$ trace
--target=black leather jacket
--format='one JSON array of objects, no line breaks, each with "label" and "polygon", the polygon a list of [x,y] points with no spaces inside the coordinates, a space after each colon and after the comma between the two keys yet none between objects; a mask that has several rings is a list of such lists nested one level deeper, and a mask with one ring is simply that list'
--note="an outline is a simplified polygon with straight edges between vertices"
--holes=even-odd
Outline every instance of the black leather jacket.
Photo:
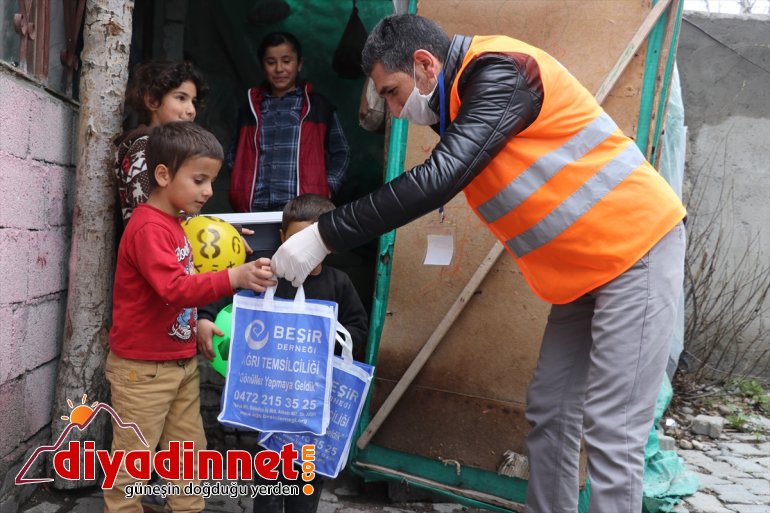
[{"label": "black leather jacket", "polygon": [[[356,247],[381,234],[406,224],[444,205],[470,183],[511,138],[529,126],[539,114],[543,98],[543,89],[537,64],[531,56],[523,54],[503,54],[489,53],[479,57],[467,67],[461,77],[457,74],[472,40],[471,37],[455,35],[443,66],[446,96],[445,112],[449,112],[448,98],[454,81],[459,79],[458,90],[461,101],[460,110],[427,160],[410,171],[385,184],[373,193],[321,216],[319,220],[319,231],[328,248],[333,252],[343,251]],[[430,102],[431,109],[439,111],[439,94],[436,90]]]}]

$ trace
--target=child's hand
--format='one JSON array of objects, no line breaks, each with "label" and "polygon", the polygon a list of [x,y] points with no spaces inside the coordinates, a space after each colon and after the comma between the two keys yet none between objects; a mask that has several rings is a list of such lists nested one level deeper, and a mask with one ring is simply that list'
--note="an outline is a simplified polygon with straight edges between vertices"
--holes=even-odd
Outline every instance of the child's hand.
[{"label": "child's hand", "polygon": [[232,224],[241,235],[241,240],[244,246],[247,255],[253,254],[253,250],[244,236],[247,235],[252,235],[256,232],[239,224]]},{"label": "child's hand", "polygon": [[270,259],[264,257],[255,261],[249,262],[231,269],[229,269],[230,284],[233,289],[239,288],[252,290],[256,292],[263,292],[267,288],[276,285],[276,281],[272,279],[273,275],[270,265]]},{"label": "child's hand", "polygon": [[255,233],[253,230],[243,227],[242,226],[240,231],[241,235],[241,239],[244,245],[247,254],[252,254],[253,250],[249,244],[244,236],[245,235],[252,235]]},{"label": "child's hand", "polygon": [[223,336],[224,334],[216,325],[215,323],[207,319],[199,319],[197,323],[197,343],[199,353],[205,358],[210,361],[214,359],[215,355],[213,348],[212,340],[214,335]]}]

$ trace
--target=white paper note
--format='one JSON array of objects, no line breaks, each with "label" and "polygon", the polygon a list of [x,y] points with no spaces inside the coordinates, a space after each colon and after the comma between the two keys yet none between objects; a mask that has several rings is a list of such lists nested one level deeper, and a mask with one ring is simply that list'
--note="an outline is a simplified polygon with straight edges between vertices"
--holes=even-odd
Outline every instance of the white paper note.
[{"label": "white paper note", "polygon": [[428,242],[426,254],[424,261],[424,265],[443,265],[445,266],[450,264],[453,256],[453,235],[427,235]]}]

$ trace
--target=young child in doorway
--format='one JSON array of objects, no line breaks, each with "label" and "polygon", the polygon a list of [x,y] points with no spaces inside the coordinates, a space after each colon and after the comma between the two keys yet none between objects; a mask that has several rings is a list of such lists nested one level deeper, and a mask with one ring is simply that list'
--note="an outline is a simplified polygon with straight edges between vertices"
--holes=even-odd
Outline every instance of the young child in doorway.
[{"label": "young child in doorway", "polygon": [[173,121],[194,121],[196,114],[196,109],[207,93],[208,89],[201,74],[188,62],[150,62],[142,65],[137,69],[126,90],[126,105],[134,110],[139,116],[140,126],[122,134],[114,141],[117,148],[114,169],[118,184],[119,203],[124,227],[128,221],[135,207],[147,201],[153,180],[145,161],[145,149],[149,134],[154,127]]},{"label": "young child in doorway", "polygon": [[[200,408],[199,374],[196,356],[196,305],[207,303],[231,294],[235,288],[246,288],[259,292],[274,284],[268,258],[264,258],[218,272],[195,274],[191,249],[181,225],[180,213],[195,215],[212,195],[212,182],[217,177],[223,158],[221,145],[212,134],[191,122],[173,122],[156,127],[149,136],[146,149],[146,162],[153,184],[146,203],[137,205],[120,243],[113,295],[113,325],[109,335],[110,349],[106,364],[106,375],[111,387],[112,405],[123,421],[137,423],[147,443],[146,447],[131,429],[122,429],[113,421],[112,452],[119,451],[168,449],[171,441],[192,441],[196,452],[206,447]],[[104,489],[105,512],[142,512],[141,496],[126,498],[124,488],[135,480],[122,469],[112,489]],[[198,512],[204,509],[204,498],[194,495],[167,496],[168,506],[174,511]],[[172,482],[183,489],[186,481]]]},{"label": "young child in doorway", "polygon": [[[318,299],[332,301],[338,303],[338,322],[347,328],[351,335],[353,343],[353,352],[355,360],[363,360],[368,328],[368,320],[366,312],[353,284],[347,274],[335,268],[320,264],[310,274],[303,284],[304,291],[307,299]],[[334,203],[318,195],[306,194],[291,200],[283,209],[282,225],[280,234],[282,242],[317,221],[320,215],[334,209]],[[258,495],[254,500],[253,513],[315,513],[318,507],[324,480],[323,476],[317,474],[310,484],[315,488],[311,495],[284,496],[280,495]],[[275,296],[287,299],[294,299],[297,289],[288,281],[279,279]],[[259,485],[272,483],[255,474],[255,484]],[[278,481],[297,485],[296,481],[288,481],[281,475]],[[335,352],[339,354],[339,345]]]},{"label": "young child in doorway", "polygon": [[[306,298],[334,301],[338,303],[338,319],[350,332],[354,343],[353,354],[356,360],[363,361],[368,330],[368,317],[355,288],[347,274],[333,267],[319,265],[303,284]],[[289,201],[283,209],[280,237],[282,243],[300,230],[311,224],[322,214],[335,208],[331,201],[315,194],[306,194]],[[218,312],[232,302],[232,297],[227,297],[198,308],[198,340],[200,353],[210,361],[214,358],[212,342],[213,335],[223,336],[223,332],[214,324]],[[285,280],[279,279],[275,295],[280,298],[294,299],[297,289]]]},{"label": "young child in doorway", "polygon": [[309,83],[298,80],[303,65],[301,45],[295,36],[286,32],[272,32],[263,38],[258,49],[258,56],[266,81],[261,87],[248,89],[246,97],[246,104],[240,111],[232,165],[232,177],[229,192],[230,204],[236,212],[256,212],[281,210],[288,201],[301,194],[314,193],[328,199],[338,192],[345,178],[350,160],[350,150],[334,106],[322,95],[314,91]]},{"label": "young child in doorway", "polygon": [[[338,322],[347,328],[351,335],[353,343],[353,355],[356,360],[363,360],[368,330],[368,318],[363,305],[348,275],[337,269],[320,264],[310,274],[303,285],[306,298],[333,301],[338,304]],[[318,220],[319,216],[335,208],[330,200],[314,194],[304,194],[293,199],[284,206],[280,235],[282,242]],[[324,478],[317,474],[311,483],[315,489],[311,495],[287,496],[262,495],[255,497],[253,513],[315,513],[318,507]],[[211,360],[214,356],[211,341],[211,333],[218,333],[221,337],[222,333],[212,322],[218,310],[227,305],[229,301],[223,300],[216,305],[209,305],[201,309],[201,330],[199,330],[199,345],[202,355]],[[298,290],[285,280],[278,280],[275,296],[293,300]],[[264,480],[256,473],[255,478],[256,484],[273,484],[276,482]],[[281,476],[278,481],[288,484],[298,484]],[[339,354],[339,345],[335,352]]]}]

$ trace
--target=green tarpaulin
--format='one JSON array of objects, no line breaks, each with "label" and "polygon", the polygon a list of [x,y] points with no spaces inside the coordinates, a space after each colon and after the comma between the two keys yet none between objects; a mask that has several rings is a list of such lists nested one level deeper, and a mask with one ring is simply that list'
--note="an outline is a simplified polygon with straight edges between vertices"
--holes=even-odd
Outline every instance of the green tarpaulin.
[{"label": "green tarpaulin", "polygon": [[675,451],[661,450],[656,427],[671,400],[673,393],[670,381],[666,377],[656,402],[655,419],[652,430],[645,449],[645,468],[643,482],[643,511],[647,513],[671,512],[679,501],[684,497],[695,494],[699,485],[697,477],[693,473],[686,469],[684,461],[677,455]]}]

